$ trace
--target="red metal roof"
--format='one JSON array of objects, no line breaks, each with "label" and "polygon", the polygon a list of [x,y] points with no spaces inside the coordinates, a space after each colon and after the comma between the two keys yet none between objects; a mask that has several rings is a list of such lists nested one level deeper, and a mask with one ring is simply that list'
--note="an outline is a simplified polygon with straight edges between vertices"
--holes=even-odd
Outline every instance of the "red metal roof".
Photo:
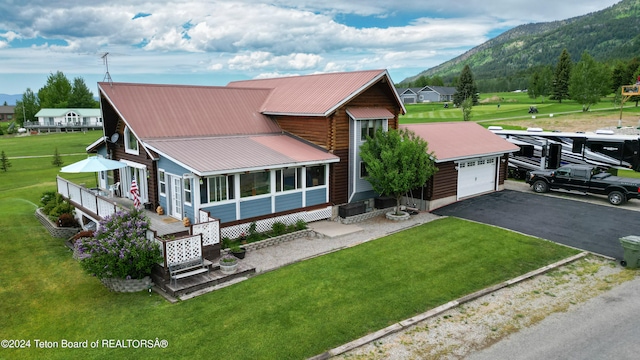
[{"label": "red metal roof", "polygon": [[404,124],[399,127],[408,129],[414,132],[428,143],[428,150],[434,152],[438,162],[442,162],[474,157],[494,155],[517,151],[519,147],[494,134],[480,125],[474,122],[442,122],[438,123]]},{"label": "red metal roof", "polygon": [[287,135],[280,134],[274,135],[218,137],[209,137],[174,139],[154,139],[146,141],[147,146],[166,157],[183,165],[196,174],[201,176],[205,175],[222,174],[233,172],[259,170],[277,167],[298,166],[316,163],[339,162],[338,157],[323,150]]},{"label": "red metal roof", "polygon": [[229,83],[228,87],[259,88],[268,88],[273,90],[260,110],[264,113],[274,115],[285,114],[292,115],[327,116],[340,106],[359,94],[381,79],[387,82],[394,93],[399,106],[404,113],[404,107],[396,93],[390,78],[386,70],[363,71],[317,74],[311,75],[237,81]]},{"label": "red metal roof", "polygon": [[394,114],[385,108],[367,107],[350,107],[345,110],[352,118],[358,120],[381,119],[389,119],[394,118]]},{"label": "red metal roof", "polygon": [[153,138],[231,135],[248,135],[270,133],[279,133],[282,131],[275,122],[259,112],[261,107],[268,97],[270,89],[244,89],[220,87],[118,83],[102,83],[98,84],[100,92],[113,106],[123,119],[132,129],[135,135],[141,140]]}]

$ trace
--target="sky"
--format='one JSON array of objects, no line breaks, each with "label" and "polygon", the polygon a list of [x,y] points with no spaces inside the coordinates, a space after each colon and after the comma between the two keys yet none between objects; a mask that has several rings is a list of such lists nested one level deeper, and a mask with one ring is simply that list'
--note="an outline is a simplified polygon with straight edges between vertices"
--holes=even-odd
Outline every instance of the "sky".
[{"label": "sky", "polygon": [[107,73],[114,82],[156,83],[223,86],[232,81],[259,78],[357,70],[387,69],[395,83],[449,60],[518,25],[566,19],[601,10],[615,4],[620,0],[494,0],[420,1],[360,0],[183,0],[179,1],[155,0],[0,0],[0,94],[21,94],[30,89],[35,92],[45,85],[49,74],[62,71],[72,83],[76,77],[82,77],[90,90],[97,94],[97,82],[108,80]]}]

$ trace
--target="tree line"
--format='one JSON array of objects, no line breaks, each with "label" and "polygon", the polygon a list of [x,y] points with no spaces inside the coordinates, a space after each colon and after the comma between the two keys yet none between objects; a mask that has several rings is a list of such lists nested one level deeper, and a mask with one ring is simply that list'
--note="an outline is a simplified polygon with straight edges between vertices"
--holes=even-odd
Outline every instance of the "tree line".
[{"label": "tree line", "polygon": [[25,121],[36,121],[35,115],[43,108],[99,108],[99,103],[94,99],[93,94],[89,89],[82,77],[75,77],[72,84],[62,71],[57,71],[56,74],[52,73],[48,76],[46,84],[35,93],[29,88],[23,93],[22,98],[16,102],[14,117],[17,124],[22,127]]}]

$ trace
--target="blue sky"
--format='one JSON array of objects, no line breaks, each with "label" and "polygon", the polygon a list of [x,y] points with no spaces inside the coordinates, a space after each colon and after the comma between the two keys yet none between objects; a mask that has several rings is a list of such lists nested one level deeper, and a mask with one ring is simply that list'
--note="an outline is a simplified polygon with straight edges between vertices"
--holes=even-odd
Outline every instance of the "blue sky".
[{"label": "blue sky", "polygon": [[26,1],[2,0],[0,4],[0,93],[21,94],[28,88],[35,92],[44,85],[49,74],[60,70],[71,80],[80,76],[95,93],[96,83],[105,79],[105,65],[101,56],[108,52],[109,73],[113,81],[208,85],[225,85],[230,81],[255,78],[370,69],[388,69],[395,83],[446,61],[520,24],[560,20],[601,10],[618,2],[614,0],[494,0],[490,2],[472,0],[395,2],[387,0],[325,0],[256,0],[212,1],[208,0],[156,1],[126,0],[32,0]]}]

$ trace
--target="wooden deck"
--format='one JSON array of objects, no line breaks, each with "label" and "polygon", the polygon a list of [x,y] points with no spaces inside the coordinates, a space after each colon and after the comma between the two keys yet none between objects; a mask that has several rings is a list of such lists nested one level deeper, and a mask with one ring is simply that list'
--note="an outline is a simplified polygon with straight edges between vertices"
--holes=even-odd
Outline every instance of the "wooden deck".
[{"label": "wooden deck", "polygon": [[214,288],[228,282],[236,281],[242,278],[246,278],[256,273],[256,268],[243,263],[242,260],[238,261],[238,266],[237,271],[233,274],[223,274],[220,270],[217,259],[212,262],[205,259],[205,264],[210,265],[210,270],[208,274],[201,274],[178,280],[173,285],[167,278],[169,274],[163,274],[164,269],[160,267],[155,268],[152,275],[153,283],[168,295],[173,298],[180,298],[186,295],[191,294],[203,289]]}]

